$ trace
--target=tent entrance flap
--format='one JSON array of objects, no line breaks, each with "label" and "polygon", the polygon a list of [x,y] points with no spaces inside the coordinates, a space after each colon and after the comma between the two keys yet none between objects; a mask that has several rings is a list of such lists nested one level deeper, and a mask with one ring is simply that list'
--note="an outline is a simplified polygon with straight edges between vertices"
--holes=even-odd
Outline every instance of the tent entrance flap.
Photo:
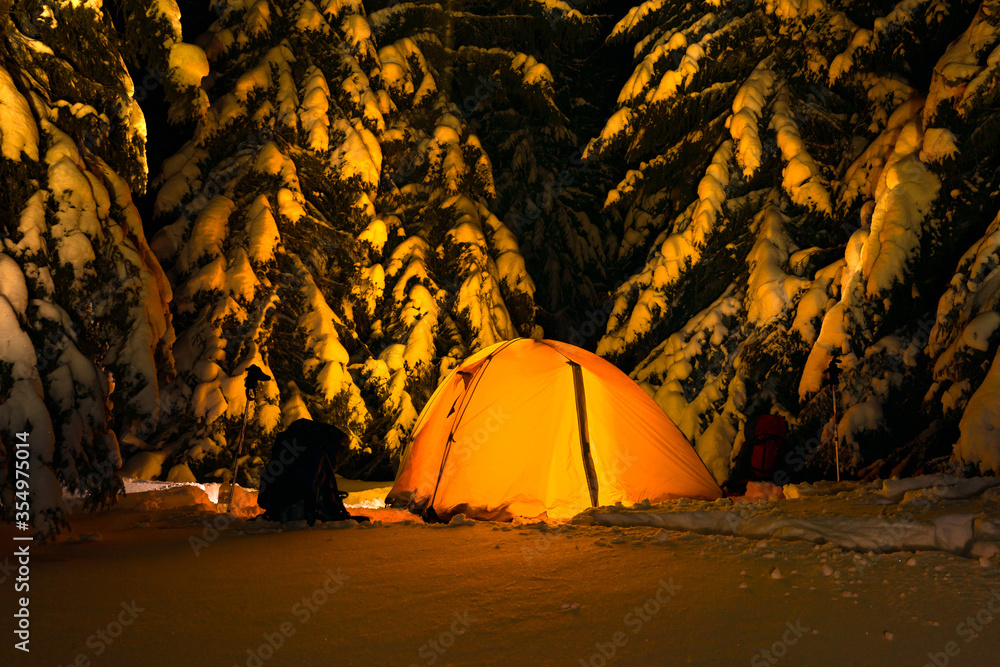
[{"label": "tent entrance flap", "polygon": [[498,348],[488,355],[476,371],[472,373],[465,371],[457,371],[465,384],[466,390],[452,407],[448,414],[449,418],[456,410],[456,404],[458,408],[458,414],[452,420],[433,491],[428,504],[428,508],[433,511],[433,505],[438,493],[450,451],[455,440],[454,434],[460,423],[476,389],[490,363],[495,356],[515,340],[511,340],[501,344]]},{"label": "tent entrance flap", "polygon": [[582,458],[592,506],[598,507],[598,482],[591,452],[590,439],[582,370],[580,364],[573,361],[568,361],[573,373],[576,404]]}]

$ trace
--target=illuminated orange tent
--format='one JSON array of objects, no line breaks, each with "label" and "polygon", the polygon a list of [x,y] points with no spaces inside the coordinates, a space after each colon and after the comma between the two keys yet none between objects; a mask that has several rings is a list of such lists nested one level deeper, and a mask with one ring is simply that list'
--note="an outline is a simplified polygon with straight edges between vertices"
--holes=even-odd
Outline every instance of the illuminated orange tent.
[{"label": "illuminated orange tent", "polygon": [[719,487],[680,430],[639,386],[612,364],[591,353],[561,342],[521,338],[492,345],[467,359],[439,385],[417,420],[411,441],[405,449],[395,483],[385,502],[446,521],[458,513],[481,519],[509,519],[514,515],[532,517],[545,513],[554,518],[571,516],[588,507],[648,499],[653,503],[676,497],[715,499],[722,495]]}]

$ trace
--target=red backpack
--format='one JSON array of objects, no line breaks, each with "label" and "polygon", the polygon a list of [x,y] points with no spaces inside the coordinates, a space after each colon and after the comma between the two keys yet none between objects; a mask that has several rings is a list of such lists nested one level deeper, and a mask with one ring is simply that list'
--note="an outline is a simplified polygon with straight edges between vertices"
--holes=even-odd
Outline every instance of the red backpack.
[{"label": "red backpack", "polygon": [[752,479],[761,480],[771,479],[784,453],[787,424],[786,420],[780,416],[767,414],[758,416],[748,421],[745,428],[746,440],[744,447],[750,446],[749,459],[749,472]]}]

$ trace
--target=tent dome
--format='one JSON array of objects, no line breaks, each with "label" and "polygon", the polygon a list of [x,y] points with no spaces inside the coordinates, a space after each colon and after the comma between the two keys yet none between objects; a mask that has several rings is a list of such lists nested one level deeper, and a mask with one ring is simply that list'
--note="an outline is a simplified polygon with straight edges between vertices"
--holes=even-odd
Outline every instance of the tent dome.
[{"label": "tent dome", "polygon": [[569,517],[591,506],[647,500],[653,503],[676,497],[714,499],[722,496],[719,487],[684,435],[644,390],[612,364],[585,350],[557,341],[521,338],[492,345],[467,358],[440,384],[420,414],[386,502],[446,520],[459,513],[482,519],[508,519],[517,516]]}]

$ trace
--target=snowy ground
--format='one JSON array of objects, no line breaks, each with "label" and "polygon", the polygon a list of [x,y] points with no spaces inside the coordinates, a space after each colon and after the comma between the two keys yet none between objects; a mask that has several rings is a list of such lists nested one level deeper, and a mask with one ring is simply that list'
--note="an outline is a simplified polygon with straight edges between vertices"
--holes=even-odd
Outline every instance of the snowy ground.
[{"label": "snowy ground", "polygon": [[[31,655],[14,652],[9,628],[0,654],[3,665],[515,665],[695,664],[714,665],[994,665],[1000,637],[1000,481],[934,477],[865,485],[850,484],[785,487],[795,498],[742,503],[677,501],[650,507],[596,509],[567,522],[497,524],[457,521],[449,526],[427,526],[404,512],[377,507],[386,487],[342,481],[354,513],[371,515],[374,525],[330,524],[308,528],[246,521],[254,507],[247,503],[233,515],[215,514],[213,487],[129,483],[131,492],[112,512],[73,515],[73,531],[50,545],[34,545],[31,562]],[[11,621],[13,577],[3,570],[2,617]],[[10,546],[11,530],[3,530],[0,540]]]}]

